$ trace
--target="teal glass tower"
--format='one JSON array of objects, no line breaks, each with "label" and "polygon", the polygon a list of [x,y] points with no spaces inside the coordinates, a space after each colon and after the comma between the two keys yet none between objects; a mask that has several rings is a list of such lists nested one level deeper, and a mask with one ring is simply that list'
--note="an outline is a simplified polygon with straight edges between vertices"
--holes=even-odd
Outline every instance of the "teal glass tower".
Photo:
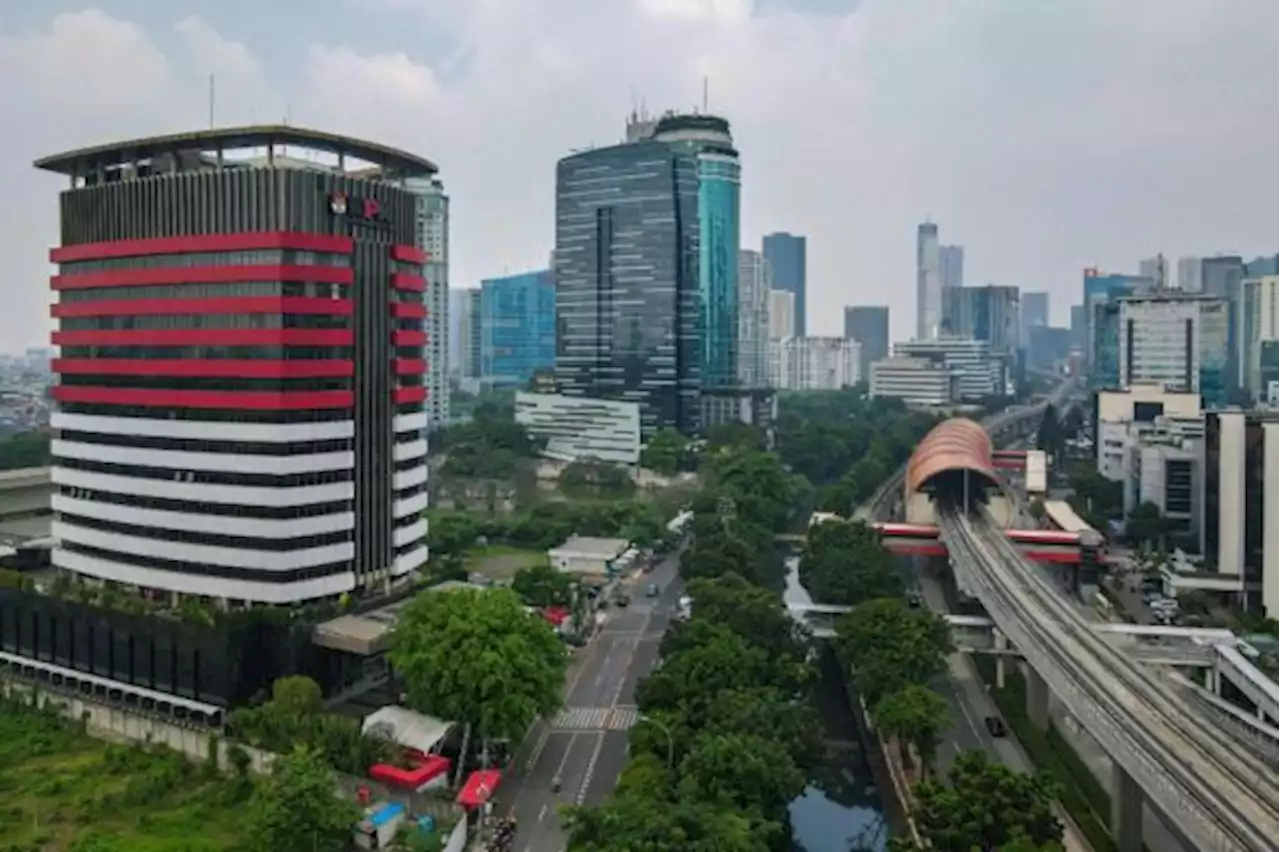
[{"label": "teal glass tower", "polygon": [[650,137],[655,141],[686,148],[696,156],[698,164],[699,274],[699,303],[701,380],[703,390],[720,390],[738,386],[739,320],[738,254],[740,244],[740,164],[727,119],[708,115],[669,115],[659,120]]}]

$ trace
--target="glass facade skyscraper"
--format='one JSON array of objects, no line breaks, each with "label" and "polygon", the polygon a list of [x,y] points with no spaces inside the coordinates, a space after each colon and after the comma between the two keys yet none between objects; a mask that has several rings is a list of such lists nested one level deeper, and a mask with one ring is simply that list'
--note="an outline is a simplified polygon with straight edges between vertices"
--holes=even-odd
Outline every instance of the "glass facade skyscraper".
[{"label": "glass facade skyscraper", "polygon": [[[638,402],[643,436],[669,426],[693,435],[700,428],[701,339],[699,151],[691,146],[648,140],[580,152],[557,163],[555,271],[555,373],[558,390],[564,395]],[[736,282],[737,245],[730,256]]]},{"label": "glass facade skyscraper", "polygon": [[1120,378],[1119,359],[1118,299],[1147,292],[1155,287],[1153,279],[1132,275],[1103,273],[1091,268],[1084,271],[1083,282],[1083,306],[1085,314],[1085,351],[1089,364],[1089,388],[1096,389],[1117,387]]},{"label": "glass facade skyscraper", "polygon": [[524,387],[536,372],[552,368],[555,362],[555,290],[551,270],[541,270],[483,280],[481,288],[481,375],[498,388]]},{"label": "glass facade skyscraper", "polygon": [[781,232],[767,235],[763,238],[762,250],[773,274],[773,289],[788,291],[794,295],[794,336],[806,336],[806,278],[807,274],[806,237]]},{"label": "glass facade skyscraper", "polygon": [[739,329],[738,256],[740,240],[740,167],[728,121],[718,117],[705,115],[670,115],[658,120],[650,139],[690,151],[698,158],[699,265],[698,269],[701,321],[701,381],[703,389],[716,390],[738,386]]}]

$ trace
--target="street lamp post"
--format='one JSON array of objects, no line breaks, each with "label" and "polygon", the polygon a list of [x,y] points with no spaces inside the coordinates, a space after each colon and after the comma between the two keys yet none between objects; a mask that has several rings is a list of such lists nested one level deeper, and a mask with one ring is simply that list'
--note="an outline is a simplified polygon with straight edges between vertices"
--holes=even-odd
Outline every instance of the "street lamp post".
[{"label": "street lamp post", "polygon": [[661,721],[651,716],[643,714],[639,716],[639,722],[646,722],[659,728],[665,734],[667,741],[667,765],[669,770],[674,769],[674,737],[668,725]]}]

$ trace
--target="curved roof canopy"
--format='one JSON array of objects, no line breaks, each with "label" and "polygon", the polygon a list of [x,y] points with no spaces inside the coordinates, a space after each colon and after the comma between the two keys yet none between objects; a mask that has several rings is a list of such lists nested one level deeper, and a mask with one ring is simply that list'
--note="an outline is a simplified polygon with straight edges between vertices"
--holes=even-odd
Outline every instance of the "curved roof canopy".
[{"label": "curved roof canopy", "polygon": [[110,167],[163,154],[190,151],[202,152],[256,148],[285,145],[337,155],[344,154],[409,177],[434,175],[438,170],[435,164],[423,158],[389,146],[332,133],[286,125],[257,125],[241,127],[224,127],[102,144],[43,157],[35,162],[35,168],[72,175],[99,167]]},{"label": "curved roof canopy", "polygon": [[906,484],[911,493],[917,492],[934,477],[944,472],[965,470],[982,477],[992,486],[999,483],[992,462],[992,451],[990,439],[981,425],[969,419],[955,418],[943,422],[930,431],[919,444],[908,462]]}]

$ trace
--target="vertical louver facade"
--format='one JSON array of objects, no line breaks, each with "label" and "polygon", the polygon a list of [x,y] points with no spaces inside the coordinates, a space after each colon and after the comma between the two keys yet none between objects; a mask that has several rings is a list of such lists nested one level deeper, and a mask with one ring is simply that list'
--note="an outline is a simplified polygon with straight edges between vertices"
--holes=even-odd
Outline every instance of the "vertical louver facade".
[{"label": "vertical louver facade", "polygon": [[80,574],[158,593],[201,596],[231,603],[287,604],[393,584],[426,562],[426,415],[423,251],[415,246],[415,198],[391,180],[275,162],[226,164],[173,157],[167,169],[82,170],[61,198],[61,247],[52,250],[56,361],[53,457],[55,566]]}]

